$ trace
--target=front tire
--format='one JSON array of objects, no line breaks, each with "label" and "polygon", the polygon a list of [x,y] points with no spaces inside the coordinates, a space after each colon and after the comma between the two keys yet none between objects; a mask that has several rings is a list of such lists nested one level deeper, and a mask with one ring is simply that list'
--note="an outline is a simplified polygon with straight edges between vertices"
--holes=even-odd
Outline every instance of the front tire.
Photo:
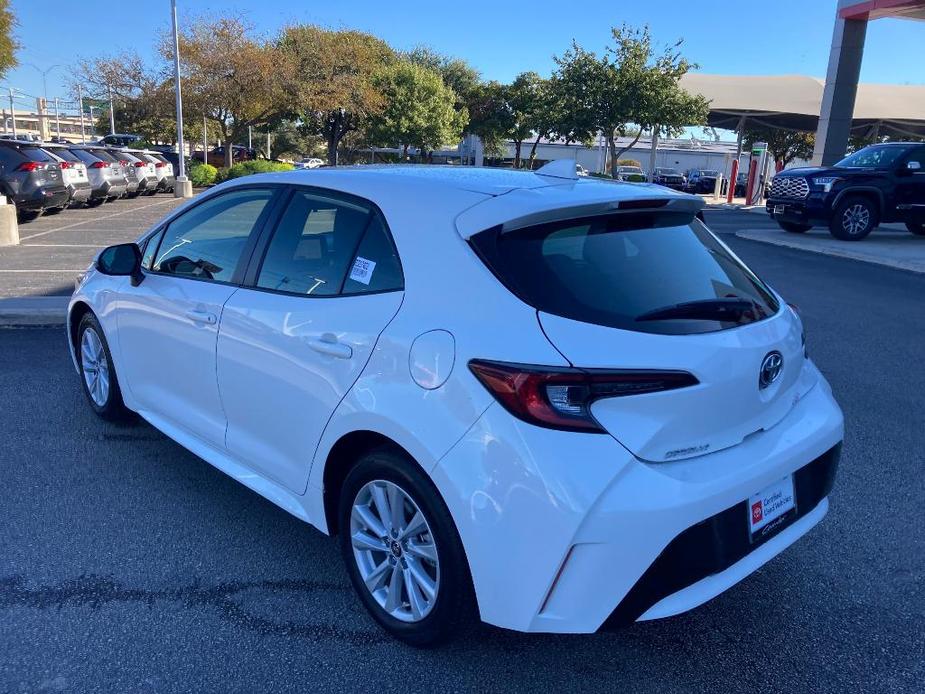
[{"label": "front tire", "polygon": [[131,412],[125,407],[108,344],[100,324],[94,315],[88,312],[82,317],[78,329],[76,351],[84,394],[94,412],[100,417],[108,421],[127,421],[131,419]]},{"label": "front tire", "polygon": [[925,223],[921,223],[907,222],[905,227],[912,233],[919,236],[925,236]]},{"label": "front tire", "polygon": [[850,196],[842,200],[835,209],[830,224],[830,233],[837,239],[848,241],[858,241],[866,237],[879,223],[879,212],[876,205],[869,198]]},{"label": "front tire", "polygon": [[426,647],[450,640],[476,621],[477,610],[465,553],[449,511],[432,483],[416,463],[405,456],[387,449],[379,449],[364,456],[349,473],[342,486],[339,508],[340,546],[351,582],[371,616],[391,635],[413,646]]},{"label": "front tire", "polygon": [[811,229],[811,225],[808,225],[791,222],[781,221],[777,221],[778,225],[785,231],[791,233],[804,233]]}]

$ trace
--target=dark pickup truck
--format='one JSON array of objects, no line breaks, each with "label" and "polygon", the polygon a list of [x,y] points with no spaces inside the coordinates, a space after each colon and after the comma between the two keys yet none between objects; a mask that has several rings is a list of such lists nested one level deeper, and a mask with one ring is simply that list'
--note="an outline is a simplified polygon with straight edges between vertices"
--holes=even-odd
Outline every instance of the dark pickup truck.
[{"label": "dark pickup truck", "polygon": [[767,211],[787,232],[802,233],[817,225],[826,225],[835,238],[852,241],[861,240],[882,222],[902,222],[914,234],[925,235],[925,143],[883,143],[869,146],[850,155],[832,167],[790,169],[777,174],[772,181],[767,201]]}]

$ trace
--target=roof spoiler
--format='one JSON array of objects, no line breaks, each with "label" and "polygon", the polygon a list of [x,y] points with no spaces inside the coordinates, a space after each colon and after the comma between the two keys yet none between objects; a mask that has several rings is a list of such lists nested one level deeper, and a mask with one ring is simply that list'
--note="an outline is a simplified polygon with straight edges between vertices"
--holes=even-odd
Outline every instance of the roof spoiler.
[{"label": "roof spoiler", "polygon": [[572,206],[560,207],[536,212],[504,222],[501,228],[502,233],[508,232],[527,227],[572,219],[602,216],[624,213],[661,211],[689,215],[692,219],[704,208],[704,202],[700,197],[686,195],[682,197],[656,197],[649,199],[640,198],[591,203]]}]

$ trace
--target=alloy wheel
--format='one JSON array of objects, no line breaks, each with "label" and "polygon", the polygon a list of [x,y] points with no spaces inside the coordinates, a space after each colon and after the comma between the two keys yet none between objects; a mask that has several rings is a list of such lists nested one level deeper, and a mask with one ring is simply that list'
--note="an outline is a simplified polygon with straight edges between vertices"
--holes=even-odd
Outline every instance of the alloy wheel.
[{"label": "alloy wheel", "polygon": [[856,236],[865,232],[870,224],[870,211],[865,205],[857,203],[846,208],[843,214],[842,221],[842,227],[848,235]]},{"label": "alloy wheel", "polygon": [[440,583],[440,569],[435,541],[426,517],[411,497],[394,482],[383,480],[372,480],[362,487],[354,500],[351,511],[350,531],[353,554],[361,578],[378,605],[393,618],[406,622],[418,622],[428,615],[436,604]]},{"label": "alloy wheel", "polygon": [[91,398],[98,407],[104,407],[109,397],[110,382],[109,367],[102,341],[94,328],[90,327],[84,331],[81,341],[81,365],[84,379]]}]

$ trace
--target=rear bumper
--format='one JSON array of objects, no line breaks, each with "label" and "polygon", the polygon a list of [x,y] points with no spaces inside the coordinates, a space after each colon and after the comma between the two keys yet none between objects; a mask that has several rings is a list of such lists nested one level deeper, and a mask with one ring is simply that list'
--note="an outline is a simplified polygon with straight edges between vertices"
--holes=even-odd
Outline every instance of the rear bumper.
[{"label": "rear bumper", "polygon": [[[828,195],[824,193],[811,192],[806,198],[799,199],[789,198],[769,198],[766,203],[766,208],[769,215],[776,220],[800,224],[817,225],[828,225],[832,213],[832,209],[828,199]],[[782,206],[783,210],[779,212],[774,212]]]},{"label": "rear bumper", "polygon": [[[843,416],[822,376],[779,424],[733,447],[707,455],[666,463],[644,463],[609,436],[552,431],[524,424],[494,404],[430,473],[455,521],[467,555],[483,621],[524,632],[591,633],[607,625],[674,614],[695,607],[733,585],[795,541],[823,517],[843,431]],[[753,545],[749,539],[746,499],[789,474],[795,474],[798,515]],[[694,563],[675,574],[673,570],[686,561]]]},{"label": "rear bumper", "polygon": [[68,184],[68,190],[71,202],[75,202],[80,203],[90,199],[93,189],[89,182],[84,182],[80,183],[74,183]]},{"label": "rear bumper", "polygon": [[754,542],[750,539],[746,521],[750,511],[745,500],[686,529],[671,541],[608,618],[604,626],[623,626],[636,621],[671,616],[696,607],[727,589],[754,571],[807,532],[823,518],[828,508],[827,497],[832,488],[842,445],[838,444],[794,473],[796,512],[787,524]]},{"label": "rear bumper", "polygon": [[63,186],[56,186],[52,187],[44,186],[32,190],[30,193],[14,195],[13,199],[18,209],[25,210],[40,210],[65,206],[68,202],[69,196],[68,190]]}]

